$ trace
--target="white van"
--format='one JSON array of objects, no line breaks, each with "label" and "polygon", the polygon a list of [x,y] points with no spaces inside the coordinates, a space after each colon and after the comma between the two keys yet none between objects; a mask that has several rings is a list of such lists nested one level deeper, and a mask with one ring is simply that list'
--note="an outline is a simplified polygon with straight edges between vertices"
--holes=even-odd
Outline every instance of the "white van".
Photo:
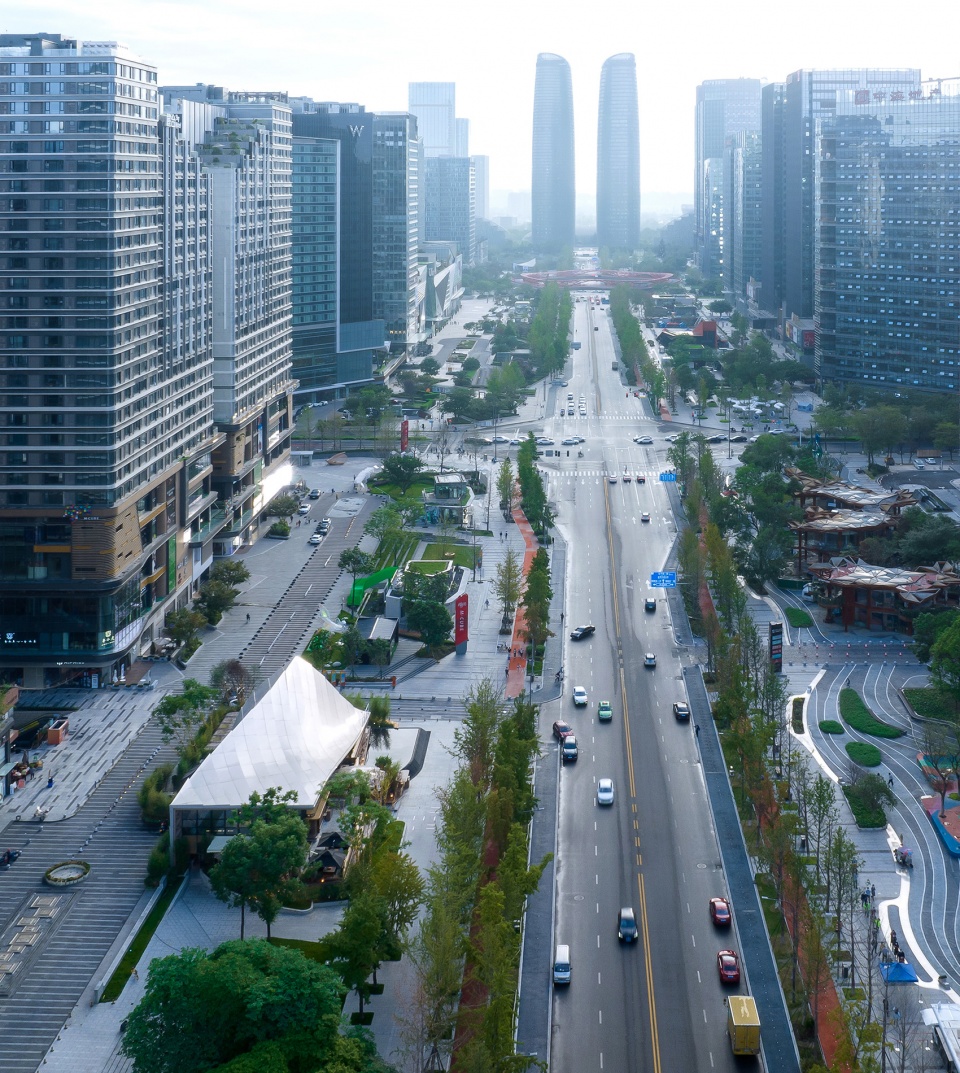
[{"label": "white van", "polygon": [[553,982],[555,986],[560,985],[569,985],[571,978],[571,963],[569,950],[569,946],[564,944],[557,945],[553,969]]}]

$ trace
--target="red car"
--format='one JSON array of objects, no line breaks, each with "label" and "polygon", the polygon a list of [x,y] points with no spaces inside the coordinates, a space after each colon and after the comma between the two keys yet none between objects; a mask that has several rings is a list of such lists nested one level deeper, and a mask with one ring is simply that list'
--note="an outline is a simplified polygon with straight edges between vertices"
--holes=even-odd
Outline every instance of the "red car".
[{"label": "red car", "polygon": [[715,897],[710,899],[709,905],[711,918],[714,925],[722,927],[726,926],[730,926],[732,919],[729,903],[726,898],[719,897]]},{"label": "red car", "polygon": [[727,949],[718,951],[717,960],[718,973],[721,984],[737,985],[740,981],[740,969],[738,956],[735,951]]},{"label": "red car", "polygon": [[569,724],[561,720],[553,723],[553,733],[554,737],[561,741],[573,733],[573,731]]}]

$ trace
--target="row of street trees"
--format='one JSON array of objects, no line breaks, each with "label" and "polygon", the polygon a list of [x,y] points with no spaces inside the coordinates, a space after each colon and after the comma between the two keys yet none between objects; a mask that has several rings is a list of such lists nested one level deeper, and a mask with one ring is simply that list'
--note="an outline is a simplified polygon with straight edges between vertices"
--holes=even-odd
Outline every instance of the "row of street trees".
[{"label": "row of street trees", "polygon": [[513,1034],[520,946],[520,928],[526,897],[535,891],[549,856],[529,868],[527,831],[535,804],[530,778],[532,761],[538,750],[537,708],[519,697],[509,709],[493,681],[483,680],[465,698],[466,718],[456,734],[453,752],[457,770],[440,795],[440,815],[436,835],[439,858],[428,874],[425,907],[419,932],[407,949],[416,975],[401,1022],[405,1056],[410,1073],[446,1068],[456,1037],[457,1069],[467,1073],[526,1069],[530,1060],[515,1057]]},{"label": "row of street trees", "polygon": [[627,285],[619,285],[612,288],[610,294],[610,314],[618,340],[621,358],[627,368],[632,370],[636,383],[645,383],[650,394],[654,412],[658,412],[660,400],[666,395],[667,383],[664,374],[651,358],[641,332],[640,324],[633,312],[632,303],[636,296]]},{"label": "row of street trees", "polygon": [[[858,940],[853,917],[862,911],[858,873],[863,864],[839,817],[835,784],[811,767],[804,753],[793,748],[786,721],[788,696],[785,680],[773,670],[767,647],[748,610],[744,589],[738,580],[742,565],[718,524],[711,519],[710,505],[715,503],[717,474],[709,450],[680,460],[686,469],[688,511],[700,524],[683,530],[678,555],[685,601],[695,628],[708,639],[707,681],[712,692],[712,706],[749,845],[762,865],[761,887],[768,886],[792,938],[788,963],[781,962],[781,975],[802,1049],[812,1046],[801,1028],[809,1013],[816,1031],[821,1019],[820,996],[837,962],[850,966],[851,990],[844,992],[841,1013],[847,1030],[843,1054],[866,1069],[876,1057],[882,1035],[873,1021],[873,989],[876,983],[878,943]],[[844,778],[844,793],[857,809],[876,812],[894,800],[885,780],[852,763]],[[767,921],[772,934],[781,930],[777,921]]]},{"label": "row of street trees", "polygon": [[240,591],[233,586],[249,581],[249,572],[243,564],[229,560],[218,560],[211,569],[210,578],[202,584],[191,608],[182,608],[171,612],[166,616],[165,629],[169,636],[180,646],[192,650],[197,644],[198,631],[208,624],[213,625],[219,623],[224,613],[233,607]]},{"label": "row of street trees", "polygon": [[520,505],[527,520],[542,542],[547,542],[550,530],[554,523],[554,516],[547,500],[546,490],[542,476],[536,464],[538,450],[533,433],[531,431],[519,448],[517,454],[517,481],[520,492]]}]

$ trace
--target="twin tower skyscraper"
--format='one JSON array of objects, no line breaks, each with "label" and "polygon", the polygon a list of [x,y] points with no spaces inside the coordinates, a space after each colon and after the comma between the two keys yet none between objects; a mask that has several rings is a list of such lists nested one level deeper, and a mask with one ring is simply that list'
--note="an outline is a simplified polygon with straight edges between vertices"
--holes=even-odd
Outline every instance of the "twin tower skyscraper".
[{"label": "twin tower skyscraper", "polygon": [[[574,117],[571,70],[566,60],[555,54],[541,53],[537,60],[533,120],[532,187],[532,240],[538,250],[558,250],[575,245],[575,160]],[[640,220],[639,127],[635,56],[622,52],[607,59],[602,67],[599,99],[597,153],[597,244],[602,248],[634,250],[639,244]]]}]

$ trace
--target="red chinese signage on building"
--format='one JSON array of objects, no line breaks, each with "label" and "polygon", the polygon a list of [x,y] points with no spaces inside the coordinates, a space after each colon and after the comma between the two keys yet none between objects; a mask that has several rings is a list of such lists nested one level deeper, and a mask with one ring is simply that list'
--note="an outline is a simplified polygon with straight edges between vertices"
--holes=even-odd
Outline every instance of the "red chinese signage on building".
[{"label": "red chinese signage on building", "polygon": [[401,452],[406,451],[408,446],[409,438],[409,421],[405,418],[400,425],[400,448]]},{"label": "red chinese signage on building", "polygon": [[467,593],[463,593],[455,600],[455,624],[454,643],[458,646],[467,642],[468,638],[468,612],[469,598]]}]

